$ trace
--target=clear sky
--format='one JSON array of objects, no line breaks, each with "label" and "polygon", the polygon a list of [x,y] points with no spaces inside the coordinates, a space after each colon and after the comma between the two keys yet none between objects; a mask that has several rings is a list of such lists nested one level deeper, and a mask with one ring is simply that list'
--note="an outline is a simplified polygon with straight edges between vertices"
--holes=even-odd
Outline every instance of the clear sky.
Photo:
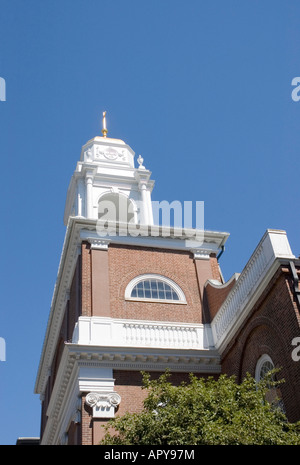
[{"label": "clear sky", "polygon": [[292,79],[300,75],[300,1],[254,0],[231,1],[177,0],[0,0],[0,76],[6,81],[6,101],[0,101],[1,213],[1,290],[0,335],[6,342],[6,362],[0,362],[0,444],[14,444],[19,436],[40,436],[40,400],[33,392],[65,231],[63,216],[67,188],[84,143],[101,132],[101,114],[106,109],[109,136],[125,140],[137,154],[141,154],[156,183],[152,200],[205,201],[205,229],[227,231],[231,234],[220,262],[225,279],[241,271],[267,228],[286,229],[294,255],[300,255],[299,186],[300,123],[300,102],[291,100]]}]

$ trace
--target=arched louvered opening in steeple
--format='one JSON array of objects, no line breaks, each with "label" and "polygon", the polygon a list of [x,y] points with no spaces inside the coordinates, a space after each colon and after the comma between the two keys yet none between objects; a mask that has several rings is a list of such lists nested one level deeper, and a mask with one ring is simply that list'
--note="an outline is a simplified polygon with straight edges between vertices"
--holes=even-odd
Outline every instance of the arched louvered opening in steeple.
[{"label": "arched louvered opening in steeple", "polygon": [[129,198],[122,194],[116,193],[108,193],[101,196],[98,203],[98,219],[103,221],[116,222],[120,222],[124,223],[135,222],[135,207],[133,203]]}]

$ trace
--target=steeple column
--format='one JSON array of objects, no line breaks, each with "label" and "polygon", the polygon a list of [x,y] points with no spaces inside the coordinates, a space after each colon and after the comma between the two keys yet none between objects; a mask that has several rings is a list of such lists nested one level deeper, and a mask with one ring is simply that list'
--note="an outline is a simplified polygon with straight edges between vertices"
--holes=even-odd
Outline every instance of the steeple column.
[{"label": "steeple column", "polygon": [[77,204],[76,215],[82,217],[84,214],[84,206],[83,202],[84,196],[84,184],[82,180],[83,179],[79,179],[78,183],[77,200]]},{"label": "steeple column", "polygon": [[141,210],[141,215],[142,215],[141,219],[141,223],[144,224],[149,224],[149,218],[148,203],[147,188],[145,183],[140,183],[140,185],[139,187],[141,192],[143,207]]},{"label": "steeple column", "polygon": [[153,225],[153,215],[151,197],[151,191],[153,187],[153,183],[150,179],[151,172],[143,166],[143,159],[140,154],[137,160],[140,167],[135,171],[135,177],[139,184],[139,190],[141,193],[142,206],[141,211],[141,218],[140,220],[142,224]]},{"label": "steeple column", "polygon": [[153,225],[154,224],[153,215],[152,202],[151,198],[151,194],[148,188],[146,191],[146,200],[148,207],[149,205],[148,212],[148,223],[149,225]]},{"label": "steeple column", "polygon": [[88,218],[92,218],[93,216],[93,177],[94,179],[93,171],[87,171],[85,180],[86,186],[86,217]]}]

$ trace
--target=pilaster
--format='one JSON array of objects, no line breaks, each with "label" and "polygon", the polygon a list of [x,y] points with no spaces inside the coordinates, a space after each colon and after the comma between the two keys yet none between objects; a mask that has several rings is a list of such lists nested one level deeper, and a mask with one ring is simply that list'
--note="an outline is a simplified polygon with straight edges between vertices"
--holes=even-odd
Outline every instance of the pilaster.
[{"label": "pilaster", "polygon": [[198,283],[201,300],[203,305],[203,295],[204,285],[207,280],[213,278],[213,272],[211,264],[211,256],[210,258],[211,251],[206,249],[199,248],[193,249],[190,251],[193,253],[194,261]]},{"label": "pilaster", "polygon": [[91,247],[91,273],[92,295],[91,297],[92,301],[92,311],[91,309],[92,316],[97,316],[110,317],[110,305],[109,282],[108,246],[109,241],[102,239],[90,239]]}]

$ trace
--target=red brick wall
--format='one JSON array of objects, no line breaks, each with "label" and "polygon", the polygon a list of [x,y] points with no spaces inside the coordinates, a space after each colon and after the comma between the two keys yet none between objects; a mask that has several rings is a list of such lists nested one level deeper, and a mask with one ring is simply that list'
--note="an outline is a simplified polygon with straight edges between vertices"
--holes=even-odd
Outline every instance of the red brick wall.
[{"label": "red brick wall", "polygon": [[205,286],[204,295],[208,310],[210,319],[212,321],[217,312],[236,282],[234,278],[233,280],[229,282],[225,285],[221,286],[218,288],[209,283]]},{"label": "red brick wall", "polygon": [[219,264],[217,258],[213,253],[210,258],[210,260],[212,271],[212,277],[208,276],[207,279],[214,279],[219,281],[222,282],[222,276],[221,276]]},{"label": "red brick wall", "polygon": [[293,337],[300,337],[299,318],[299,311],[293,290],[293,283],[288,268],[283,268],[278,271],[253,309],[249,317],[222,356],[222,369],[224,373],[236,375],[240,382],[248,371],[254,377],[256,364],[261,355],[268,354],[277,368],[281,368],[278,378],[284,378],[285,382],[281,388],[286,413],[290,421],[300,420],[300,362],[293,361],[291,356],[293,348],[291,344]]},{"label": "red brick wall", "polygon": [[93,445],[93,427],[92,412],[92,408],[88,406],[85,402],[85,400],[86,396],[84,394],[82,397],[81,419],[81,438],[82,444],[80,445]]},{"label": "red brick wall", "polygon": [[[189,322],[202,323],[202,307],[195,265],[192,255],[187,252],[173,251],[149,248],[143,248],[124,246],[110,245],[108,252],[109,258],[110,295],[111,309],[111,316],[117,318],[140,319],[167,321]],[[183,305],[170,303],[164,303],[129,301],[124,301],[125,289],[129,282],[135,277],[145,273],[155,273],[160,274],[169,278],[176,282],[182,289],[186,297],[187,305]]]},{"label": "red brick wall", "polygon": [[[201,289],[207,279],[220,279],[219,265],[215,256],[211,257],[209,262],[200,259],[197,263],[197,272],[192,253],[162,249],[126,246],[111,244],[108,249],[108,253],[109,305],[108,313],[111,317],[120,318],[186,322],[192,322],[199,323],[203,322],[202,315],[202,304]],[[187,305],[168,303],[152,303],[125,301],[124,297],[127,284],[135,277],[145,273],[153,273],[163,275],[175,281],[182,289],[186,297]],[[99,251],[103,255],[103,251],[91,250],[89,243],[82,243],[81,267],[82,273],[81,296],[81,311],[83,316],[90,316],[97,313],[97,308],[93,309],[93,293],[92,286],[97,284],[97,277],[93,276],[92,253],[96,256]],[[99,303],[101,301],[100,290],[97,290]]]}]

